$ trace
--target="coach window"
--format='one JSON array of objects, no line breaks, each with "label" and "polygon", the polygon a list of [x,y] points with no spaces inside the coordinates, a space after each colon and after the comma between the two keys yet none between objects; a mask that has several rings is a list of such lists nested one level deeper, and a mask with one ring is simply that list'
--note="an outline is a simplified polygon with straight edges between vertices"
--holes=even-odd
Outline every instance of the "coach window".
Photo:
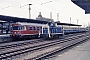
[{"label": "coach window", "polygon": [[32,26],[31,27],[30,25],[29,30],[32,30]]},{"label": "coach window", "polygon": [[11,30],[19,30],[19,26],[15,26],[11,28],[13,29]]},{"label": "coach window", "polygon": [[39,27],[39,30],[42,30],[42,27]]},{"label": "coach window", "polygon": [[34,27],[34,30],[36,30],[36,27]]},{"label": "coach window", "polygon": [[21,26],[20,25],[19,30],[25,30],[25,26]]},{"label": "coach window", "polygon": [[39,27],[37,27],[37,30],[39,30]]}]

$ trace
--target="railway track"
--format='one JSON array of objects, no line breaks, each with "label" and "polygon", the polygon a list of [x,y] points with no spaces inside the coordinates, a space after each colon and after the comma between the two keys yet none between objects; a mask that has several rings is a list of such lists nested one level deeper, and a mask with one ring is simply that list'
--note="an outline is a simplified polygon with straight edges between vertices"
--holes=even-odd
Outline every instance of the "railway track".
[{"label": "railway track", "polygon": [[[12,44],[12,43],[8,45],[0,46],[0,51],[11,50],[16,48],[23,47],[29,45],[34,45],[38,43],[44,43],[42,42],[47,43],[51,42],[49,41],[46,41],[39,39],[31,41],[20,43],[16,44]],[[63,40],[65,39],[60,39]],[[58,41],[60,40],[55,40]],[[54,41],[50,41],[52,42]],[[65,35],[65,37],[66,37],[66,36]],[[67,37],[67,39],[68,39],[68,38]]]},{"label": "railway track", "polygon": [[[39,39],[35,39],[33,40],[25,41],[21,43],[22,42],[18,43],[20,42],[12,43],[13,42],[6,44],[8,43],[4,44],[1,44],[0,47],[0,52],[2,50],[6,50],[11,48],[14,47],[12,48],[17,47],[19,47],[24,46],[30,44],[32,45],[33,44],[41,42],[44,42],[46,40]],[[69,35],[65,35],[63,38],[69,37],[74,35],[70,34]],[[77,35],[76,33],[75,35]],[[81,33],[80,32],[80,34],[81,34]],[[49,41],[48,40],[48,42],[49,42]]]},{"label": "railway track", "polygon": [[[65,42],[74,41],[76,39],[81,38],[86,35],[86,36],[89,34],[83,34],[81,35],[82,34],[79,35],[66,38],[64,39],[66,40],[62,39],[58,40],[50,41],[47,42],[47,41],[43,43],[41,42],[36,43],[32,44],[32,45],[28,43],[24,43],[19,45],[14,45],[9,48],[9,47],[2,49],[4,48],[1,48],[0,53],[0,59],[11,59],[12,60],[18,58],[16,57],[20,58],[20,56],[25,55],[27,53],[33,53],[37,51],[43,50],[47,48],[53,47],[54,49],[54,47],[59,45]],[[28,58],[31,59],[35,59],[35,57],[31,57],[33,58]],[[56,47],[59,48],[61,47]],[[53,49],[48,49],[51,50]],[[84,39],[84,38],[83,37],[83,39]],[[23,44],[24,44],[24,45],[23,46]],[[37,57],[36,56],[36,58],[37,58]],[[26,59],[26,58],[25,57],[25,59]]]},{"label": "railway track", "polygon": [[[29,53],[30,54],[26,53],[28,54],[21,59],[22,60],[22,59],[29,60],[41,60],[41,59],[51,55],[52,54],[63,49],[73,45],[82,41],[89,38],[89,36],[87,36],[83,38],[83,35],[80,39],[80,40],[76,38],[75,37],[72,41],[72,38],[68,40],[66,40],[62,42],[57,42],[53,44],[51,45],[53,46],[47,46],[46,48],[35,51],[37,52]],[[75,40],[76,39],[78,40]]]}]

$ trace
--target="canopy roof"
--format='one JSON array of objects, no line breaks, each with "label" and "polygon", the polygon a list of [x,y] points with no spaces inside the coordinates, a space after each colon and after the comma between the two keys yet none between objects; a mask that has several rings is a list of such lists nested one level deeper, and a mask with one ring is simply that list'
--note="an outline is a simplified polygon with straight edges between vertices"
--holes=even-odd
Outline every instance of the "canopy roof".
[{"label": "canopy roof", "polygon": [[10,22],[27,22],[36,23],[40,23],[45,24],[49,22],[45,21],[37,20],[31,19],[21,18],[8,16],[0,15],[0,20]]},{"label": "canopy roof", "polygon": [[[14,17],[8,16],[0,15],[0,20],[10,22],[26,22],[30,23],[28,22],[33,23],[37,23],[44,24],[51,23],[51,22],[39,20],[29,19],[24,18]],[[75,26],[82,26],[80,25],[73,24],[65,23],[64,23],[54,22],[58,24],[56,25],[62,25]]]},{"label": "canopy roof", "polygon": [[63,25],[74,26],[83,26],[81,25],[74,24],[66,23],[57,23],[57,25]]}]

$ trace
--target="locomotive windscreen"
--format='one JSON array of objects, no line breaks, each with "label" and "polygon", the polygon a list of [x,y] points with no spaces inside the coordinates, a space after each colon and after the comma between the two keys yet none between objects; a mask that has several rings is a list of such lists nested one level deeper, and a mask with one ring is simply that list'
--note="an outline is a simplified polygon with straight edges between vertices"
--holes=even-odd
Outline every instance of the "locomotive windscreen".
[{"label": "locomotive windscreen", "polygon": [[15,26],[11,28],[13,29],[11,30],[19,30],[19,26]]},{"label": "locomotive windscreen", "polygon": [[25,30],[25,26],[15,26],[11,28],[13,29],[11,30]]}]

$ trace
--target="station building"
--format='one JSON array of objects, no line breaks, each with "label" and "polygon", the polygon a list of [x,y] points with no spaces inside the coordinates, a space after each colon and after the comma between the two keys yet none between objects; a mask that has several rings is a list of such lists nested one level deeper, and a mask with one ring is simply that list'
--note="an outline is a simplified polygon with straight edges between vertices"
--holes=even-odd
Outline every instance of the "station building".
[{"label": "station building", "polygon": [[54,22],[54,20],[49,18],[46,18],[41,15],[41,13],[40,11],[38,17],[36,17],[36,20],[48,21],[48,22],[52,21],[50,22]]}]

